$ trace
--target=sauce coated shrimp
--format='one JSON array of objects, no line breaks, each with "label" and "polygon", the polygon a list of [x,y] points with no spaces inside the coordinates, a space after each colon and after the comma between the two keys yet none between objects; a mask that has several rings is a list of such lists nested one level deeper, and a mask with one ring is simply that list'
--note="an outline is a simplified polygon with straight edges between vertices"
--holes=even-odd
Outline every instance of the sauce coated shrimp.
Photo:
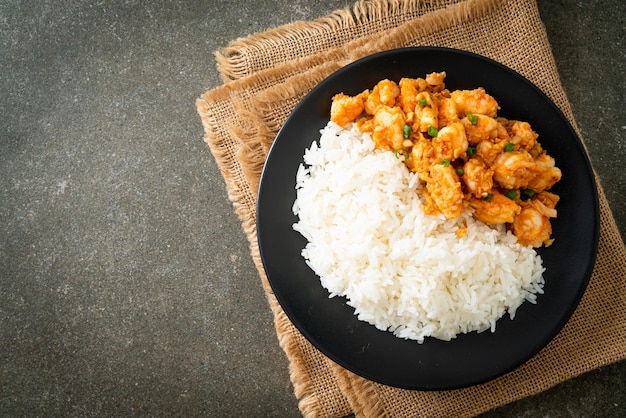
[{"label": "sauce coated shrimp", "polygon": [[425,77],[425,81],[429,84],[434,91],[439,91],[443,89],[444,87],[444,81],[446,76],[446,72],[434,72],[429,74]]},{"label": "sauce coated shrimp", "polygon": [[485,198],[493,188],[493,169],[487,167],[483,160],[479,158],[472,158],[467,160],[463,166],[463,174],[462,179],[468,189],[476,198]]},{"label": "sauce coated shrimp", "polygon": [[404,162],[410,170],[418,174],[420,180],[425,181],[429,180],[429,171],[434,159],[434,149],[430,140],[428,140],[422,136],[419,138],[412,147],[408,159]]},{"label": "sauce coated shrimp", "polygon": [[425,212],[432,214],[442,214],[448,219],[453,219],[459,217],[464,207],[464,197],[459,180],[458,176],[452,166],[439,163],[435,163],[430,165],[430,180],[426,184],[427,203]]},{"label": "sauce coated shrimp", "polygon": [[405,123],[404,114],[400,108],[386,106],[384,105],[379,107],[374,116],[374,124],[373,139],[379,149],[385,149],[396,150],[403,147],[404,135],[404,127]]},{"label": "sauce coated shrimp", "polygon": [[530,181],[527,187],[537,192],[542,192],[549,189],[561,179],[562,173],[560,169],[556,167],[554,158],[544,153],[535,158],[536,168],[535,170],[536,174]]},{"label": "sauce coated shrimp", "polygon": [[490,141],[481,141],[476,147],[476,152],[479,157],[483,159],[487,164],[492,165],[498,157],[498,156],[502,154],[506,145],[505,141],[494,143]]},{"label": "sauce coated shrimp", "polygon": [[359,116],[363,112],[364,108],[365,97],[367,97],[367,93],[364,92],[356,96],[348,96],[342,93],[337,94],[333,98],[331,108],[331,120],[341,127],[345,127],[349,123]]},{"label": "sauce coated shrimp", "polygon": [[421,92],[416,96],[417,102],[414,113],[413,130],[417,132],[427,132],[430,127],[438,128],[439,124],[438,115],[439,115],[437,103],[429,92]]},{"label": "sauce coated shrimp", "polygon": [[434,148],[436,157],[446,159],[452,161],[464,156],[468,148],[468,143],[465,131],[462,124],[458,122],[446,126],[439,130],[436,136],[431,140]]},{"label": "sauce coated shrimp", "polygon": [[493,141],[497,138],[498,132],[498,122],[494,119],[488,116],[476,114],[471,116],[471,118],[466,116],[465,118],[461,119],[461,123],[466,131],[468,140],[470,144],[475,145],[483,141]]},{"label": "sauce coated shrimp", "polygon": [[470,201],[470,205],[475,209],[474,216],[481,221],[489,225],[494,225],[514,222],[515,218],[521,212],[521,207],[514,201],[497,191],[492,191],[488,199],[478,199],[474,198]]},{"label": "sauce coated shrimp", "polygon": [[491,117],[495,117],[499,108],[497,101],[482,88],[478,88],[473,90],[457,90],[451,93],[452,100],[456,103],[459,113],[464,114],[468,113],[485,115]]},{"label": "sauce coated shrimp", "polygon": [[494,172],[494,180],[502,187],[508,189],[517,189],[527,187],[529,182],[536,176],[536,163],[531,155],[527,151],[518,151],[504,152],[497,157],[493,164]]},{"label": "sauce coated shrimp", "polygon": [[544,243],[550,244],[550,238],[552,231],[552,227],[549,219],[556,216],[556,210],[545,205],[541,200],[537,199],[532,201],[521,209],[520,213],[515,216],[512,225],[512,230],[514,234],[518,238],[518,242],[523,245],[529,245],[537,247]]},{"label": "sauce coated shrimp", "polygon": [[386,106],[391,107],[395,106],[396,99],[400,94],[400,89],[396,83],[390,80],[386,79],[381,81],[374,87],[372,91],[367,97],[364,107],[367,114],[374,115],[380,106]]},{"label": "sauce coated shrimp", "polygon": [[455,102],[451,98],[447,97],[441,97],[438,101],[438,122],[439,126],[445,126],[458,120],[458,110]]},{"label": "sauce coated shrimp", "polygon": [[515,144],[519,144],[524,150],[529,150],[535,147],[538,136],[532,129],[528,122],[524,122],[514,121],[510,128],[510,142]]},{"label": "sauce coated shrimp", "polygon": [[414,79],[406,78],[402,78],[399,83],[400,93],[400,104],[404,112],[408,113],[410,112],[414,112],[417,104],[418,103],[417,96],[421,90],[419,86],[418,80]]}]

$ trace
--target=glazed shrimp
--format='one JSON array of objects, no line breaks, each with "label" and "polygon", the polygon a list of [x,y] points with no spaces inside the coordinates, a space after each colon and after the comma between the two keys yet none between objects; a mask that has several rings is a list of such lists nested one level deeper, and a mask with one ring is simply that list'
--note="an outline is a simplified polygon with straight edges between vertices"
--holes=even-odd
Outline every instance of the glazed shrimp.
[{"label": "glazed shrimp", "polygon": [[517,189],[527,187],[529,182],[536,176],[536,164],[532,156],[524,150],[516,151],[504,152],[497,157],[493,164],[494,172],[494,180],[501,186],[508,189]]},{"label": "glazed shrimp", "polygon": [[419,139],[414,144],[411,149],[410,156],[405,162],[410,171],[417,173],[420,180],[425,181],[429,180],[429,170],[434,160],[434,150],[431,141],[420,135]]},{"label": "glazed shrimp", "polygon": [[521,207],[515,202],[497,191],[493,190],[487,198],[479,199],[473,198],[470,200],[470,204],[474,209],[474,216],[479,220],[489,225],[494,225],[514,222],[515,217],[521,212]]},{"label": "glazed shrimp", "polygon": [[492,165],[494,162],[503,151],[506,145],[506,141],[502,141],[495,143],[488,141],[481,141],[476,147],[476,151],[478,156],[484,160],[487,164]]},{"label": "glazed shrimp", "polygon": [[372,138],[376,144],[377,148],[384,149],[396,150],[403,147],[404,137],[403,131],[405,123],[404,114],[400,108],[396,107],[389,107],[382,105],[376,112],[373,120],[374,128]]},{"label": "glazed shrimp", "polygon": [[463,203],[464,197],[459,179],[452,165],[441,164],[436,162],[430,166],[430,178],[425,187],[425,195],[427,202],[425,209],[426,213],[433,214],[442,214],[448,219],[453,219],[459,217],[464,207]]},{"label": "glazed shrimp", "polygon": [[482,88],[478,88],[473,90],[457,90],[451,93],[451,98],[456,104],[460,114],[467,114],[468,112],[474,114],[482,114],[491,117],[495,117],[499,108],[497,101]]},{"label": "glazed shrimp", "polygon": [[[546,208],[551,209],[555,209],[556,205],[560,199],[560,196],[550,192],[544,191],[535,195],[535,199],[541,202]],[[550,217],[556,217],[556,212],[553,212],[553,216]]]},{"label": "glazed shrimp", "polygon": [[430,127],[438,128],[439,126],[437,104],[433,99],[432,95],[428,92],[420,92],[416,97],[416,101],[415,114],[413,124],[413,131],[418,132],[427,132]]},{"label": "glazed shrimp", "polygon": [[400,105],[404,112],[407,113],[414,112],[416,106],[418,102],[417,96],[420,91],[418,80],[410,78],[402,78],[399,83],[400,93],[399,99]]},{"label": "glazed shrimp", "polygon": [[510,142],[515,144],[519,144],[523,149],[528,150],[532,149],[536,145],[536,141],[538,137],[538,134],[532,130],[531,126],[528,122],[512,121],[509,132],[510,138]]},{"label": "glazed shrimp", "polygon": [[471,116],[467,116],[460,120],[467,133],[468,142],[473,145],[476,145],[482,141],[492,141],[498,136],[498,122],[494,119],[488,116],[477,114],[472,114]]},{"label": "glazed shrimp", "polygon": [[374,115],[380,106],[386,106],[391,107],[395,106],[396,99],[400,94],[400,89],[396,83],[390,80],[386,79],[376,84],[372,91],[368,96],[365,102],[365,111],[370,115]]},{"label": "glazed shrimp", "polygon": [[475,197],[482,198],[487,196],[493,187],[493,171],[491,168],[487,168],[484,162],[479,158],[472,158],[467,160],[463,166],[463,175],[460,177],[467,187],[467,188]]},{"label": "glazed shrimp", "polygon": [[468,148],[468,143],[465,131],[462,124],[457,122],[450,125],[443,127],[432,140],[433,147],[435,151],[435,157],[445,159],[452,161],[458,158],[465,156]]},{"label": "glazed shrimp", "polygon": [[535,171],[536,175],[528,183],[527,187],[537,192],[541,192],[550,188],[561,179],[562,173],[560,169],[556,167],[554,158],[545,153],[544,153],[535,158],[535,162],[536,166]]},{"label": "glazed shrimp", "polygon": [[439,126],[445,126],[457,121],[458,121],[458,112],[456,103],[452,99],[448,97],[439,97],[438,100],[438,118]]},{"label": "glazed shrimp", "polygon": [[355,123],[360,132],[364,133],[368,133],[372,134],[374,130],[374,122],[373,118],[369,117],[361,117],[355,121]]},{"label": "glazed shrimp", "polygon": [[517,238],[519,243],[523,245],[531,245],[534,247],[539,247],[544,244],[549,245],[553,242],[550,239],[552,228],[550,221],[550,217],[556,217],[556,210],[545,206],[540,200],[532,200],[530,204],[522,208],[519,214],[517,214],[512,224],[512,231]]},{"label": "glazed shrimp", "polygon": [[507,120],[503,118],[499,117],[495,119],[497,123],[497,128],[496,141],[507,140],[507,143],[510,138],[506,126],[508,124],[508,120]]},{"label": "glazed shrimp", "polygon": [[356,96],[349,96],[342,93],[337,94],[332,98],[331,111],[331,120],[341,127],[343,127],[357,118],[363,112],[365,99],[370,92],[366,91]]},{"label": "glazed shrimp", "polygon": [[446,72],[434,72],[429,74],[425,77],[425,81],[430,85],[432,91],[439,91],[443,89],[444,85],[444,81],[446,76]]}]

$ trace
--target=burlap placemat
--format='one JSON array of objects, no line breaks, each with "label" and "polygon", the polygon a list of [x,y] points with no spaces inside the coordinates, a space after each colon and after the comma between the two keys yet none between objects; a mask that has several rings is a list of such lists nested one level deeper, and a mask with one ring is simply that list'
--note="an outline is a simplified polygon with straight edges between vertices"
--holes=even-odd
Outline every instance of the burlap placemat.
[{"label": "burlap placemat", "polygon": [[626,250],[599,182],[601,229],[598,257],[588,289],[570,321],[552,342],[535,357],[514,371],[488,383],[460,390],[433,392],[400,390],[368,381],[336,365],[311,346],[289,321],[274,297],[262,267],[256,238],[255,207],[259,177],[269,148],[282,123],[299,100],[322,79],[349,62],[373,53],[398,47],[423,45],[459,48],[487,56],[513,68],[536,84],[557,104],[577,129],[567,98],[561,86],[549,43],[534,0],[415,0],[376,0],[357,4],[312,22],[297,22],[232,42],[215,54],[224,85],[203,94],[196,102],[205,130],[205,139],[223,174],[229,195],[249,240],[252,254],[274,315],[279,342],[289,359],[291,380],[303,416],[338,417],[353,413],[358,416],[471,416],[544,390],[587,371],[626,358]]}]

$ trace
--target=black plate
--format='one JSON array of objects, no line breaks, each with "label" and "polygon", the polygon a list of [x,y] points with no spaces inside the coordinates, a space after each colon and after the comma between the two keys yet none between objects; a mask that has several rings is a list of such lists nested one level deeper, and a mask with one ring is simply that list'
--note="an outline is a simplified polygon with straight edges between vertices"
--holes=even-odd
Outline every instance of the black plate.
[{"label": "black plate", "polygon": [[[269,153],[261,179],[257,207],[257,230],[262,261],[272,289],[284,311],[297,328],[311,343],[332,360],[356,374],[377,382],[405,389],[440,390],[464,387],[487,381],[512,370],[539,352],[567,322],[585,291],[595,261],[599,232],[599,212],[596,186],[589,161],[581,142],[570,124],[553,102],[534,85],[514,71],[489,59],[463,51],[439,48],[419,47],[387,51],[356,61],[331,75],[312,90],[297,106],[280,131]],[[538,250],[544,261],[545,294],[538,296],[538,304],[523,303],[512,322],[506,315],[497,322],[496,332],[464,334],[449,342],[428,338],[423,344],[398,338],[357,319],[343,297],[329,298],[319,279],[305,263],[300,253],[307,241],[291,227],[298,220],[291,211],[295,196],[295,177],[305,149],[320,136],[319,130],[328,123],[331,97],[338,92],[354,95],[386,78],[399,81],[401,77],[422,77],[433,71],[446,71],[446,87],[451,90],[484,87],[501,105],[501,116],[530,122],[545,149],[554,157],[563,174],[562,180],[551,190],[562,197],[557,207],[559,215],[553,222],[553,237],[557,239],[552,246]]]}]

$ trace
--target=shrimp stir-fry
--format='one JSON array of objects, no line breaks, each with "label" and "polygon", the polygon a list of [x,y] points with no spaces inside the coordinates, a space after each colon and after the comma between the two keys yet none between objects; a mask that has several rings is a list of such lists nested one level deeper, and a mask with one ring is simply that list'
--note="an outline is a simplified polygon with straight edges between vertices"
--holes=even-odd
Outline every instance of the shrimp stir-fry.
[{"label": "shrimp stir-fry", "polygon": [[334,96],[331,108],[331,120],[342,127],[354,122],[361,132],[371,134],[377,148],[394,152],[397,158],[402,159],[409,170],[415,173],[426,186],[422,189],[425,213],[455,219],[467,208],[473,211],[474,217],[489,225],[504,224],[517,238],[519,243],[536,247],[552,245],[552,228],[550,220],[558,215],[555,208],[559,197],[547,191],[561,179],[561,171],[555,164],[555,160],[543,150],[529,122],[509,120],[498,116],[499,103],[483,89],[449,91],[445,87],[446,72],[435,72],[420,78],[402,78],[398,83],[386,79],[357,95],[351,96],[340,93]]}]

